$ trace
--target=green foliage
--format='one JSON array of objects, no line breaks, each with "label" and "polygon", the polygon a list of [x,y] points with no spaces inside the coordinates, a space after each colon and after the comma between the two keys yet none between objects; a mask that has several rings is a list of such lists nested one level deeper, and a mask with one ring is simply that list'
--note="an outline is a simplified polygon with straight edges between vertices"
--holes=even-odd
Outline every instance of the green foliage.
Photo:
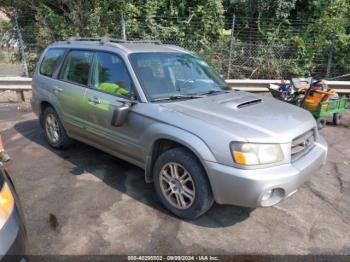
[{"label": "green foliage", "polygon": [[[227,9],[248,17],[247,19],[243,18],[244,24],[239,25],[238,31],[246,31],[254,35],[254,56],[250,55],[241,71],[244,70],[244,77],[289,77],[293,75],[303,75],[307,72],[315,73],[322,77],[325,77],[328,58],[332,52],[331,69],[334,75],[341,73],[348,73],[350,69],[350,33],[350,2],[346,0],[314,0],[306,1],[302,0],[294,1],[281,0],[275,1],[230,0],[226,2]],[[242,46],[251,44],[250,40],[240,38],[239,32],[236,40],[241,40]],[[250,19],[255,16],[257,20]],[[238,76],[234,71],[234,75]]]},{"label": "green foliage", "polygon": [[[350,72],[350,5],[349,0],[196,0],[87,0],[30,0],[2,0],[1,9],[12,15],[17,12],[25,43],[32,44],[26,46],[31,68],[33,68],[38,54],[50,42],[66,39],[71,36],[94,37],[107,35],[117,38],[121,37],[121,15],[123,14],[126,26],[127,39],[160,39],[165,42],[179,45],[194,51],[202,56],[220,72],[226,74],[229,54],[231,17],[233,12],[242,23],[236,24],[231,75],[235,77],[263,77],[267,78],[286,77],[293,75],[302,75],[309,71],[324,74],[329,54],[333,54],[331,69],[333,74]],[[245,31],[254,36],[253,40],[242,37],[240,33]]]},{"label": "green foliage", "polygon": [[67,0],[52,1],[48,0],[41,1],[35,0],[31,1],[20,1],[16,4],[22,8],[17,10],[20,17],[30,18],[31,22],[19,20],[26,43],[35,43],[35,49],[32,53],[32,59],[36,59],[35,55],[50,42],[67,39],[71,36],[94,37],[108,35],[115,38],[121,38],[121,14],[124,15],[128,39],[161,39],[167,42],[190,47],[201,53],[208,49],[210,45],[221,37],[221,31],[224,26],[224,11],[221,1],[217,0],[207,1],[203,0],[189,1],[147,0],[118,1],[114,0],[107,1],[101,0],[79,0],[75,1]]},{"label": "green foliage", "polygon": [[303,34],[294,38],[300,60],[298,66],[312,71],[317,67],[317,63],[316,59],[318,54],[323,54],[325,62],[327,60],[330,52],[333,52],[332,69],[336,71],[340,70],[345,71],[349,70],[350,52],[349,42],[350,40],[349,30],[350,26],[350,19],[349,15],[350,11],[350,4],[348,0],[332,0],[334,1],[322,0],[317,1],[310,1],[309,5],[305,8],[305,13],[301,12],[297,16],[302,19],[307,19],[308,16],[314,18],[314,22],[307,25]]},{"label": "green foliage", "polygon": [[229,13],[235,13],[238,15],[247,17],[270,18],[278,18],[276,19],[284,18],[288,18],[291,12],[295,6],[296,0],[225,0],[223,2]]}]

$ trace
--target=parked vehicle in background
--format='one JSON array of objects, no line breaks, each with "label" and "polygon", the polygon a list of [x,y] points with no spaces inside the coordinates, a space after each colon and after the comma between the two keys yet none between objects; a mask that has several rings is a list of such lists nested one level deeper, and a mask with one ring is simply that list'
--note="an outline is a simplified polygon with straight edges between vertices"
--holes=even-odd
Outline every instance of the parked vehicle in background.
[{"label": "parked vehicle in background", "polygon": [[48,143],[55,148],[69,147],[72,137],[132,163],[144,169],[146,182],[152,182],[161,201],[173,214],[186,219],[193,219],[205,213],[212,205],[214,201],[220,204],[231,204],[251,207],[270,206],[278,203],[295,192],[300,185],[326,161],[327,144],[318,132],[315,120],[309,112],[268,97],[261,97],[249,93],[231,90],[220,77],[198,56],[177,46],[145,41],[131,42],[107,39],[72,39],[67,41],[54,43],[47,48],[40,59],[33,77],[32,88],[33,92],[32,107],[39,117]]},{"label": "parked vehicle in background", "polygon": [[26,238],[26,232],[24,223],[23,214],[21,208],[21,204],[10,176],[8,172],[5,167],[7,166],[8,162],[0,162],[0,261],[21,261],[25,254]]}]

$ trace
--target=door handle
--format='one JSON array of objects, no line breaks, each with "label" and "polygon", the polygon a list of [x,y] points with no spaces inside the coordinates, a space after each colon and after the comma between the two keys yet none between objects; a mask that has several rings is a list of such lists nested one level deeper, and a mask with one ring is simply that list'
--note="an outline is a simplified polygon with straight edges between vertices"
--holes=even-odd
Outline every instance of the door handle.
[{"label": "door handle", "polygon": [[63,91],[63,89],[59,87],[54,87],[53,89],[55,93],[59,93]]},{"label": "door handle", "polygon": [[94,104],[100,104],[101,102],[98,97],[94,96],[93,97],[89,97],[88,100],[90,102]]}]

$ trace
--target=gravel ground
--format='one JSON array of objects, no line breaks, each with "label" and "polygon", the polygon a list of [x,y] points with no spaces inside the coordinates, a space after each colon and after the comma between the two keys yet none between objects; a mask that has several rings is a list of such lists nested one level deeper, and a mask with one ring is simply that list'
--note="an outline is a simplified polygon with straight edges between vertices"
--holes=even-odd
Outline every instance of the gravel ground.
[{"label": "gravel ground", "polygon": [[28,254],[191,254],[307,254],[350,254],[350,111],[344,115],[343,125],[337,127],[330,125],[321,131],[329,144],[329,155],[326,165],[315,173],[293,196],[276,206],[265,208],[250,209],[233,206],[223,206],[215,205],[207,214],[195,221],[190,222],[181,220],[168,213],[159,203],[151,185],[143,183],[143,170],[91,147],[77,142],[72,148],[62,151],[53,150],[46,144],[36,116],[31,112],[17,111],[17,104],[1,102],[0,107],[0,130],[2,130],[7,148],[14,160],[9,169],[23,204],[29,237],[28,242]]}]

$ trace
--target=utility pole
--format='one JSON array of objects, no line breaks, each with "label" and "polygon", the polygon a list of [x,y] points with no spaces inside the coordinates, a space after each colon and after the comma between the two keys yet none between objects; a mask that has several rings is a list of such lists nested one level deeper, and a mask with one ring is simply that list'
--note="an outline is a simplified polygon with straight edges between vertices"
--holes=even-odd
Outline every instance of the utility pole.
[{"label": "utility pole", "polygon": [[122,11],[120,18],[121,28],[121,39],[126,41],[127,40],[126,35],[126,28],[124,16]]},{"label": "utility pole", "polygon": [[18,40],[20,53],[21,61],[24,75],[28,77],[29,76],[27,63],[26,62],[25,52],[24,49],[24,43],[23,38],[18,22],[17,12],[15,11],[14,11],[12,16],[15,24],[15,28]]},{"label": "utility pole", "polygon": [[230,46],[229,53],[229,57],[227,73],[227,79],[231,78],[230,77],[231,66],[232,60],[232,54],[234,43],[234,30],[236,17],[234,13],[232,16],[232,18],[231,33]]}]

